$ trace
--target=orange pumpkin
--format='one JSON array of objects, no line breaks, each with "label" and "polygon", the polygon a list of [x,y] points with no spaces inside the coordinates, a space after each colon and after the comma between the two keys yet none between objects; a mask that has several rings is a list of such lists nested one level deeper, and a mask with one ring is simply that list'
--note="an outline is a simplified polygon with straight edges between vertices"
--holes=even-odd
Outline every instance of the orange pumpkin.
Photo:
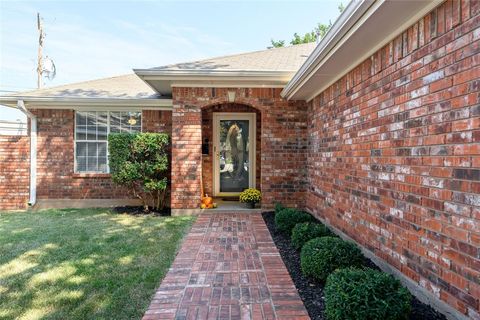
[{"label": "orange pumpkin", "polygon": [[213,199],[212,197],[208,197],[208,195],[205,195],[207,196],[202,198],[202,203],[206,205],[207,206],[213,203]]}]

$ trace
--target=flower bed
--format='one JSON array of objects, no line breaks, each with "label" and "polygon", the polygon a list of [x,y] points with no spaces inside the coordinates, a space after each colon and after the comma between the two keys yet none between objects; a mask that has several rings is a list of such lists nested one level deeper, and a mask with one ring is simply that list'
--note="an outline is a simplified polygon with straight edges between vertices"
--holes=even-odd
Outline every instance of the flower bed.
[{"label": "flower bed", "polygon": [[[289,234],[278,230],[275,226],[275,213],[274,212],[263,213],[263,217],[275,243],[304,303],[311,319],[326,319],[325,310],[324,284],[307,277],[302,273],[300,261],[300,251],[295,249],[291,241]],[[417,299],[414,296],[411,303],[411,312],[409,318],[411,320],[442,320],[446,318],[429,306],[422,303]],[[365,258],[365,266],[375,270],[379,270],[373,262]]]}]

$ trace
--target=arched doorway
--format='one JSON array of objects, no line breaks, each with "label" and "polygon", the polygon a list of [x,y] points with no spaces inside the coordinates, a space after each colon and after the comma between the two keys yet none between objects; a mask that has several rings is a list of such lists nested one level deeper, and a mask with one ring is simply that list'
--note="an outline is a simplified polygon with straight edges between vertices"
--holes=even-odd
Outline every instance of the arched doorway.
[{"label": "arched doorway", "polygon": [[247,105],[226,103],[210,106],[202,109],[202,174],[205,192],[216,197],[228,198],[235,197],[246,188],[253,187],[260,189],[260,160],[261,112],[256,109]]}]

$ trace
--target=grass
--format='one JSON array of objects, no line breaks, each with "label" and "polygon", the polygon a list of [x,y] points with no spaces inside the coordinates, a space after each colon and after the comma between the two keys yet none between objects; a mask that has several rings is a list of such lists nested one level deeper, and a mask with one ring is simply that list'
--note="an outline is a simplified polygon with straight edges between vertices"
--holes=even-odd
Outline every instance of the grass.
[{"label": "grass", "polygon": [[48,210],[37,213],[0,213],[0,319],[139,319],[147,308],[156,287],[165,275],[174,258],[183,237],[193,222],[193,217],[132,216],[113,213],[107,209],[68,209],[66,210]]}]

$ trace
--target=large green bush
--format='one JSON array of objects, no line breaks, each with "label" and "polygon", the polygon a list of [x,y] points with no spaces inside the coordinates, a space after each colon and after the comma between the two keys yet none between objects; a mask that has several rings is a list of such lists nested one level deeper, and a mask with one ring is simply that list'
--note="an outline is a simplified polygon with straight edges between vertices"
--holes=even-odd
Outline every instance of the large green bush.
[{"label": "large green bush", "polygon": [[297,249],[299,249],[307,242],[312,239],[320,237],[329,236],[333,236],[332,232],[324,225],[322,224],[310,222],[300,223],[296,224],[292,231],[292,236],[291,238],[293,246]]},{"label": "large green bush", "polygon": [[354,245],[353,243],[347,242],[339,238],[326,236],[328,237],[315,238],[309,241],[302,247],[301,254],[301,267],[304,274],[320,281],[325,281],[329,274],[339,268],[343,268],[351,266],[360,266],[364,263],[364,258],[359,248]]},{"label": "large green bush", "polygon": [[276,228],[280,231],[290,235],[293,228],[297,223],[310,222],[316,220],[312,216],[305,212],[299,211],[295,209],[288,208],[284,208],[275,214],[275,222]]},{"label": "large green bush", "polygon": [[337,270],[327,278],[325,289],[325,313],[328,320],[361,320],[365,319],[378,320],[400,320],[407,319],[411,309],[411,295],[408,290],[401,286],[400,282],[388,274],[378,271],[370,269],[365,269],[347,268]]},{"label": "large green bush", "polygon": [[113,182],[129,189],[134,197],[139,198],[142,202],[146,212],[151,206],[156,210],[162,210],[165,204],[165,198],[167,187],[168,163],[168,155],[169,135],[162,133],[112,133],[108,135],[109,149],[109,164]]}]

